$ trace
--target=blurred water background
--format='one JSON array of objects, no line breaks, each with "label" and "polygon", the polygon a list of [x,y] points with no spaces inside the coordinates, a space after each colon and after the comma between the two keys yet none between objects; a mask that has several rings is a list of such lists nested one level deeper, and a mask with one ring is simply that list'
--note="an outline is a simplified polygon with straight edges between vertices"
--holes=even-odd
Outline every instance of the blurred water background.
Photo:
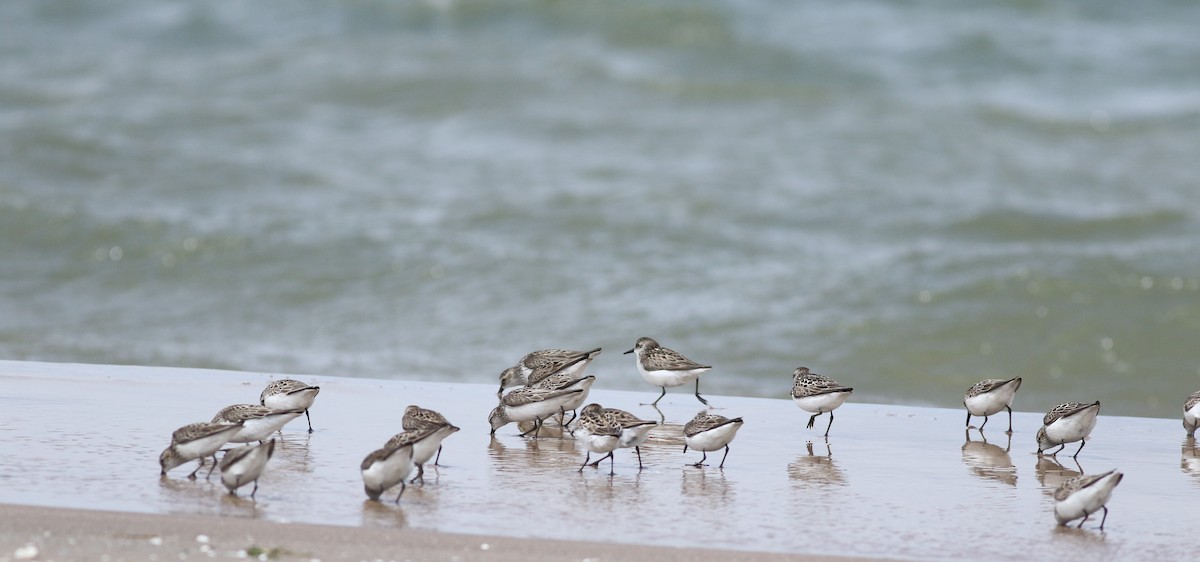
[{"label": "blurred water background", "polygon": [[622,353],[644,334],[716,368],[702,380],[705,392],[785,398],[794,366],[805,365],[857,388],[855,401],[955,406],[968,385],[984,377],[1025,376],[1016,409],[1042,412],[1058,401],[1100,399],[1107,413],[1176,418],[1185,394],[1200,388],[1200,174],[1200,4],[1185,1],[817,2],[623,1],[233,1],[0,2],[0,356],[6,359],[175,366],[405,379],[489,382],[527,351],[547,347],[606,349],[594,366],[602,387],[654,392]]}]

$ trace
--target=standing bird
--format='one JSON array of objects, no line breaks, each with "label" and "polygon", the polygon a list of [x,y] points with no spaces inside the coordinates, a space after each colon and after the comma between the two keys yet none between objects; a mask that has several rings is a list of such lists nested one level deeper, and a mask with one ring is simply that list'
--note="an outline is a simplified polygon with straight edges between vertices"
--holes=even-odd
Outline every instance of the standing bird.
[{"label": "standing bird", "polygon": [[1112,491],[1123,478],[1123,474],[1114,470],[1098,475],[1081,475],[1067,479],[1056,489],[1053,495],[1055,500],[1054,513],[1059,525],[1064,525],[1073,520],[1082,517],[1079,527],[1081,528],[1091,514],[1103,508],[1104,514],[1099,529],[1103,530],[1108,511],[1105,504],[1110,498]]},{"label": "standing bird", "polygon": [[814,427],[816,418],[822,414],[828,412],[830,417],[824,436],[827,437],[833,421],[833,411],[844,403],[853,391],[853,388],[847,387],[828,377],[813,373],[806,367],[799,367],[794,370],[793,377],[793,385],[791,393],[793,400],[802,410],[813,413],[808,422],[806,428],[810,429]]},{"label": "standing bird", "polygon": [[522,385],[531,385],[551,375],[558,373],[564,373],[568,375],[579,375],[583,373],[588,365],[600,354],[602,348],[596,348],[587,352],[558,349],[546,349],[532,352],[523,357],[517,364],[503,371],[500,376],[500,386],[496,396],[501,396],[505,388]]},{"label": "standing bird", "polygon": [[[451,433],[460,429],[454,426],[441,414],[433,410],[425,409],[415,405],[408,405],[402,419],[402,428],[407,431],[422,429],[429,427],[442,428],[447,426],[455,428]],[[442,446],[439,440],[434,466],[438,466]]]},{"label": "standing bird", "polygon": [[684,453],[690,448],[702,451],[703,459],[691,466],[702,467],[707,457],[707,453],[724,448],[725,452],[718,468],[722,468],[729,451],[729,444],[743,424],[742,417],[731,419],[719,415],[711,414],[701,411],[690,421],[684,427],[685,442]]},{"label": "standing bird", "polygon": [[1002,410],[1007,410],[1009,415],[1009,426],[1007,433],[1012,434],[1012,411],[1011,406],[1016,392],[1023,381],[1019,376],[1011,379],[985,379],[975,384],[968,389],[964,397],[964,405],[968,412],[966,424],[969,428],[971,416],[983,416],[985,420],[978,429],[982,431],[988,420],[989,416],[997,413]]},{"label": "standing bird", "polygon": [[626,354],[635,353],[637,367],[642,377],[651,384],[662,388],[662,393],[651,405],[656,405],[666,393],[666,388],[680,386],[695,380],[695,397],[707,407],[708,403],[699,393],[699,375],[710,370],[711,366],[699,364],[668,348],[662,347],[654,340],[648,337],[640,337],[630,351],[623,352]]},{"label": "standing bird", "polygon": [[232,449],[226,452],[222,458],[220,464],[222,482],[229,491],[230,495],[235,495],[238,488],[250,482],[255,483],[250,498],[255,498],[258,486],[257,482],[274,451],[275,439],[271,439],[267,442],[256,445],[248,445]]},{"label": "standing bird", "polygon": [[308,432],[313,433],[309,411],[316,397],[320,390],[319,386],[311,386],[299,381],[290,379],[281,379],[270,382],[260,395],[260,404],[276,410],[302,409],[308,422]]},{"label": "standing bird", "polygon": [[1195,432],[1200,424],[1200,390],[1189,395],[1184,405],[1183,421],[1183,425],[1187,433],[1187,437],[1194,438]]},{"label": "standing bird", "polygon": [[608,454],[597,460],[593,466],[597,466],[605,458],[610,459],[610,475],[615,475],[613,451],[619,447],[622,430],[621,426],[613,415],[605,412],[597,406],[579,417],[577,436],[584,444],[587,449],[587,454],[584,462],[579,469],[579,473],[589,464],[591,452]]},{"label": "standing bird", "polygon": [[[644,468],[640,454],[640,446],[647,440],[649,432],[653,427],[658,425],[657,421],[643,420],[626,411],[613,408],[604,408],[598,404],[592,403],[580,410],[580,415],[600,413],[612,415],[621,427],[621,434],[618,446],[622,448],[635,448],[639,463],[639,470]],[[592,466],[598,466],[599,461],[595,461]]]},{"label": "standing bird", "polygon": [[242,427],[241,423],[229,424],[199,422],[183,426],[173,432],[171,444],[160,454],[161,475],[165,476],[169,470],[192,460],[200,460],[199,466],[187,478],[194,480],[198,471],[203,467],[205,458],[212,455],[214,462],[206,477],[210,476],[217,463],[215,453],[231,439]]},{"label": "standing bird", "polygon": [[1073,402],[1060,404],[1051,409],[1043,418],[1043,426],[1037,433],[1036,437],[1038,445],[1037,455],[1041,456],[1045,450],[1057,445],[1060,447],[1049,455],[1054,456],[1065,447],[1065,444],[1080,441],[1081,445],[1072,458],[1077,458],[1079,453],[1086,444],[1086,440],[1095,426],[1097,417],[1100,407],[1100,401],[1089,404]]},{"label": "standing bird", "polygon": [[212,418],[212,423],[242,423],[242,428],[229,441],[235,443],[248,443],[256,441],[261,443],[269,436],[305,411],[299,408],[288,410],[274,410],[266,406],[250,404],[235,404],[222,409]]},{"label": "standing bird", "polygon": [[[509,392],[500,400],[500,404],[489,413],[489,422],[492,436],[501,427],[513,422],[531,421],[536,422],[532,430],[536,439],[543,420],[561,410],[563,405],[584,391],[578,387],[556,390],[525,386]],[[530,431],[526,431],[522,436],[527,435]]]},{"label": "standing bird", "polygon": [[413,467],[413,449],[411,444],[399,447],[393,448],[383,448],[373,451],[366,456],[361,464],[361,472],[364,484],[364,489],[369,499],[376,502],[384,492],[398,484],[402,487],[394,502],[398,504],[406,488],[405,480]]},{"label": "standing bird", "polygon": [[395,435],[386,442],[384,449],[393,449],[405,446],[412,446],[412,462],[418,468],[418,473],[410,483],[414,483],[419,480],[423,483],[423,465],[430,460],[440,448],[443,439],[453,433],[459,431],[458,427],[448,424],[440,426],[427,425],[417,429],[404,431]]}]

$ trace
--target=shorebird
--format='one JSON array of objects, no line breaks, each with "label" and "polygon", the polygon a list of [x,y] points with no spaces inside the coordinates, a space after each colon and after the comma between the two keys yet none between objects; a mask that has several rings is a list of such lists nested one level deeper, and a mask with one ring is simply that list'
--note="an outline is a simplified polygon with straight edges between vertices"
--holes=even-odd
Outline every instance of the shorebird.
[{"label": "shorebird", "polygon": [[577,438],[583,442],[587,450],[587,455],[584,462],[579,469],[579,473],[589,464],[591,452],[608,454],[597,460],[594,466],[606,458],[610,460],[610,475],[615,474],[613,452],[619,445],[622,432],[622,428],[613,415],[604,412],[601,408],[597,407],[579,416]]},{"label": "shorebird", "polygon": [[1055,500],[1054,513],[1059,525],[1065,525],[1069,522],[1082,517],[1079,527],[1081,528],[1091,514],[1102,509],[1104,513],[1100,527],[1103,531],[1108,511],[1105,504],[1110,498],[1112,491],[1123,478],[1123,474],[1114,470],[1096,475],[1083,475],[1070,478],[1063,482],[1055,491],[1053,495]]},{"label": "shorebird", "polygon": [[260,404],[276,410],[302,409],[308,422],[308,432],[313,433],[309,411],[316,397],[320,390],[319,386],[312,386],[297,380],[287,379],[271,381],[260,395]]},{"label": "shorebird", "polygon": [[571,399],[564,402],[560,407],[560,425],[564,427],[571,422],[565,420],[565,412],[569,410],[572,414],[572,422],[577,414],[575,412],[586,399],[591,387],[595,381],[595,376],[591,375],[581,376],[560,372],[545,378],[529,386],[534,388],[552,390],[580,389],[582,391]]},{"label": "shorebird", "polygon": [[501,395],[506,388],[522,385],[532,385],[549,376],[560,373],[571,375],[579,375],[583,373],[588,365],[601,353],[601,347],[588,351],[576,351],[560,349],[546,349],[532,352],[526,355],[512,367],[504,370],[500,376],[500,386],[496,396]]},{"label": "shorebird", "polygon": [[229,441],[235,443],[263,442],[266,438],[300,415],[305,410],[299,408],[288,410],[274,410],[266,406],[250,404],[235,404],[222,409],[211,419],[212,423],[242,423],[242,428]]},{"label": "shorebird", "polygon": [[695,397],[707,407],[708,403],[699,393],[699,375],[710,370],[711,366],[699,364],[687,358],[678,352],[661,346],[654,340],[648,337],[642,337],[637,340],[634,347],[624,354],[635,353],[637,368],[644,380],[653,385],[661,387],[662,391],[660,395],[651,405],[656,405],[666,393],[666,388],[680,386],[695,380]]},{"label": "shorebird", "polygon": [[989,416],[997,413],[1002,410],[1007,410],[1009,415],[1009,424],[1008,433],[1012,434],[1012,412],[1011,405],[1023,379],[1019,377],[1008,379],[985,379],[971,386],[967,391],[964,397],[964,405],[967,410],[967,417],[966,426],[970,426],[971,415],[981,416],[986,419],[979,428],[980,432],[988,421]]},{"label": "shorebird", "polygon": [[691,466],[702,467],[707,457],[707,453],[724,448],[725,452],[718,468],[722,468],[729,451],[729,444],[743,424],[742,418],[729,419],[723,416],[708,413],[701,411],[690,421],[684,427],[685,442],[684,453],[690,448],[702,451],[703,459]]},{"label": "shorebird", "polygon": [[[536,439],[542,420],[561,410],[563,405],[576,397],[583,389],[573,388],[554,390],[526,386],[509,392],[502,397],[498,406],[491,411],[488,417],[492,436],[501,427],[512,422],[532,421],[536,424],[532,430]],[[527,435],[528,431],[520,435]]]},{"label": "shorebird", "polygon": [[[646,441],[650,430],[658,425],[657,421],[643,420],[626,411],[613,408],[604,408],[598,404],[593,403],[586,406],[580,411],[580,416],[599,413],[611,415],[621,427],[621,433],[618,445],[619,448],[634,448],[637,455],[640,469],[644,468],[640,454],[640,445]],[[593,468],[599,465],[599,460],[592,463]]]},{"label": "shorebird", "polygon": [[220,461],[221,479],[231,495],[235,495],[238,488],[253,481],[254,487],[249,497],[255,498],[258,486],[257,482],[274,451],[275,439],[271,439],[265,443],[234,448],[227,451]]},{"label": "shorebird", "polygon": [[384,492],[398,484],[402,487],[394,502],[398,504],[406,488],[405,480],[413,467],[413,448],[409,445],[393,448],[383,448],[373,451],[366,456],[361,464],[361,472],[364,484],[364,489],[369,499],[376,502]]},{"label": "shorebird", "polygon": [[173,432],[171,444],[160,454],[161,475],[165,476],[169,470],[192,460],[200,460],[199,466],[187,477],[194,480],[198,471],[203,467],[205,458],[212,455],[214,462],[206,477],[210,476],[217,463],[215,453],[231,439],[241,428],[241,423],[227,424],[199,422],[183,426]]},{"label": "shorebird", "polygon": [[[430,409],[425,409],[415,405],[409,405],[406,409],[402,421],[402,428],[407,431],[422,429],[430,427],[441,428],[448,426],[455,428],[451,433],[460,429],[452,425],[442,414]],[[442,446],[440,442],[445,436],[439,440],[434,466],[438,466]]]},{"label": "shorebird", "polygon": [[814,427],[816,418],[822,414],[828,412],[830,417],[824,436],[827,437],[833,421],[833,411],[844,403],[852,392],[853,388],[847,387],[828,377],[813,373],[806,367],[799,367],[794,370],[791,394],[794,401],[802,410],[813,413],[808,422],[806,428],[810,429]]},{"label": "shorebird", "polygon": [[1054,456],[1065,447],[1065,444],[1080,441],[1081,445],[1072,458],[1077,458],[1079,453],[1086,444],[1086,440],[1089,436],[1095,425],[1100,406],[1100,401],[1089,404],[1073,402],[1060,404],[1051,409],[1043,418],[1043,426],[1037,433],[1036,437],[1038,445],[1037,455],[1041,456],[1046,449],[1059,444],[1059,448],[1049,455]]},{"label": "shorebird", "polygon": [[392,449],[407,446],[412,446],[412,463],[418,468],[418,473],[409,483],[414,483],[419,480],[423,483],[423,465],[433,457],[434,453],[440,450],[442,440],[453,433],[459,431],[459,427],[447,424],[440,426],[428,425],[417,429],[404,431],[393,436],[386,443],[383,449]]},{"label": "shorebird", "polygon": [[1195,432],[1200,424],[1200,390],[1189,395],[1184,405],[1183,421],[1183,425],[1187,433],[1187,437],[1194,437]]}]

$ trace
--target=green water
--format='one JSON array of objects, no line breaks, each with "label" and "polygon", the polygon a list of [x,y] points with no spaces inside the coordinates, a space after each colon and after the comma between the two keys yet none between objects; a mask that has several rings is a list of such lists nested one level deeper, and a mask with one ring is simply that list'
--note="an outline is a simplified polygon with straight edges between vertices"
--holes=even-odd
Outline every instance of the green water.
[{"label": "green water", "polygon": [[942,2],[443,2],[356,2],[10,2],[0,10],[0,358],[175,366],[449,381],[490,381],[527,351],[547,347],[607,350],[593,365],[604,388],[652,391],[621,352],[645,335],[715,367],[702,383],[709,392],[784,397],[794,368],[802,364],[857,388],[854,400],[955,406],[968,385],[984,377],[1026,376],[1016,408],[1042,412],[1059,401],[1100,399],[1106,413],[1176,418],[1185,395],[1200,387],[1200,261],[1192,247],[1200,232],[1195,150],[1200,140],[1199,6],[1186,2],[997,3],[984,7]]}]

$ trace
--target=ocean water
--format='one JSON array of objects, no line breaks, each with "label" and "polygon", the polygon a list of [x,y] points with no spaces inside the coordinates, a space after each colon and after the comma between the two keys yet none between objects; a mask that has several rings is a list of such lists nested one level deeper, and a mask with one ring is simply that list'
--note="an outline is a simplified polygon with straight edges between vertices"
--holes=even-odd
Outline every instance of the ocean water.
[{"label": "ocean water", "polygon": [[983,6],[949,2],[461,1],[419,2],[0,2],[0,359],[174,366],[417,380],[488,382],[528,351],[545,347],[606,348],[594,365],[599,388],[655,391],[640,379],[626,350],[643,335],[716,367],[702,379],[706,392],[761,397],[786,397],[793,368],[802,364],[857,388],[854,401],[955,406],[970,383],[986,377],[1025,376],[1016,409],[1042,412],[1061,400],[1101,400],[1106,413],[1176,418],[1185,395],[1200,388],[1200,184],[1200,33],[1200,3],[1000,1]]}]

